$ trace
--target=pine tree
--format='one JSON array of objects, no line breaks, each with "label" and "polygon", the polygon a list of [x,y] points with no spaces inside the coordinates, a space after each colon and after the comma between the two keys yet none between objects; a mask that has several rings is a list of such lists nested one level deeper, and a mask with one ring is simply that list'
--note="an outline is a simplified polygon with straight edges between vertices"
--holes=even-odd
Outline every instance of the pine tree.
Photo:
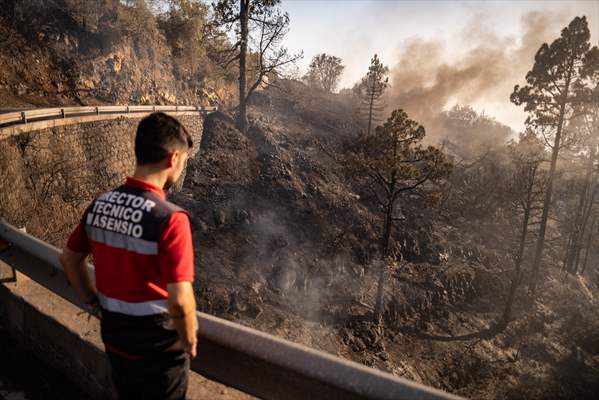
[{"label": "pine tree", "polygon": [[212,4],[215,24],[225,33],[234,32],[237,40],[231,47],[222,52],[223,65],[227,66],[234,62],[239,62],[239,104],[237,116],[237,126],[242,132],[246,132],[248,124],[247,111],[249,100],[255,90],[260,86],[268,82],[269,77],[280,76],[284,67],[294,63],[303,56],[303,53],[292,55],[281,43],[289,28],[289,14],[280,10],[280,0],[218,0]]},{"label": "pine tree", "polygon": [[577,273],[583,244],[583,239],[586,234],[592,209],[596,199],[599,186],[595,184],[598,158],[599,134],[599,76],[599,50],[594,46],[585,57],[582,78],[575,87],[576,97],[579,102],[575,105],[577,118],[569,125],[578,130],[583,138],[580,142],[581,146],[576,149],[581,156],[586,158],[585,175],[579,196],[579,200],[566,251],[563,268],[570,272]]},{"label": "pine tree", "polygon": [[385,91],[388,86],[388,77],[389,69],[381,63],[376,53],[371,61],[368,73],[362,80],[358,88],[358,92],[361,99],[360,110],[360,114],[367,122],[367,134],[370,135],[373,127],[380,120],[384,107],[383,96]]},{"label": "pine tree", "polygon": [[513,214],[518,229],[517,238],[517,246],[514,246],[514,269],[505,307],[497,329],[501,330],[505,328],[509,322],[518,287],[523,280],[524,272],[522,268],[524,259],[527,240],[531,226],[537,222],[543,199],[545,178],[542,165],[546,157],[545,149],[543,144],[533,131],[529,130],[521,135],[519,141],[510,143],[508,147],[510,162],[509,178],[504,189],[504,194],[508,200],[508,212]]},{"label": "pine tree", "polygon": [[440,149],[430,146],[423,148],[421,143],[425,135],[424,127],[408,117],[404,110],[394,110],[383,126],[378,126],[372,135],[362,134],[353,139],[349,144],[349,151],[343,162],[347,172],[354,179],[367,191],[371,193],[383,214],[380,228],[380,252],[381,258],[374,315],[375,322],[379,323],[384,307],[384,288],[387,265],[394,263],[396,258],[401,256],[392,252],[393,228],[399,219],[395,214],[403,195],[414,192],[430,182],[446,178],[451,170],[452,166]]},{"label": "pine tree", "polygon": [[545,141],[552,151],[551,161],[538,237],[534,256],[532,280],[530,286],[531,292],[535,293],[545,242],[545,237],[559,152],[572,138],[572,133],[564,129],[572,117],[576,102],[574,90],[582,78],[582,72],[585,66],[585,59],[590,47],[590,35],[586,17],[576,17],[561,31],[561,36],[550,44],[544,43],[536,53],[533,68],[527,73],[526,78],[527,85],[523,87],[516,85],[510,99],[517,105],[525,105],[525,111],[530,113],[526,123],[532,128],[541,133]]}]

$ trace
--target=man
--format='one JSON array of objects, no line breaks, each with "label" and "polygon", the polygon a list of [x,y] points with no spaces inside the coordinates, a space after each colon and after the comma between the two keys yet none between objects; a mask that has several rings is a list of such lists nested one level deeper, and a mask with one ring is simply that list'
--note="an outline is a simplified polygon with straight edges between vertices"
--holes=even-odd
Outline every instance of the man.
[{"label": "man", "polygon": [[[138,126],[135,139],[136,168],[133,176],[121,186],[96,198],[85,211],[81,221],[69,238],[61,258],[67,277],[79,295],[90,308],[99,307],[101,314],[101,334],[112,368],[112,379],[121,399],[184,399],[186,394],[190,359],[196,356],[196,307],[192,284],[194,277],[193,248],[189,218],[183,210],[166,200],[164,191],[176,182],[184,169],[192,141],[191,136],[179,121],[163,113],[153,113],[142,120]],[[96,288],[87,273],[85,258],[91,252],[95,266]]]}]

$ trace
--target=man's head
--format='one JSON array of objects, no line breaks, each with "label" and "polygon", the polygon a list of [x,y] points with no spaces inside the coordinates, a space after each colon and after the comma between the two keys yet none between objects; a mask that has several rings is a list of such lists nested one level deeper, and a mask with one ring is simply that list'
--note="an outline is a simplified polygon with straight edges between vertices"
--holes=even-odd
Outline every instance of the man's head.
[{"label": "man's head", "polygon": [[150,115],[141,120],[138,126],[135,139],[135,154],[138,167],[152,170],[154,172],[163,172],[167,175],[167,179],[164,188],[167,189],[173,185],[179,178],[187,161],[188,153],[193,145],[193,141],[191,136],[182,124],[176,119],[163,113],[158,112]]}]

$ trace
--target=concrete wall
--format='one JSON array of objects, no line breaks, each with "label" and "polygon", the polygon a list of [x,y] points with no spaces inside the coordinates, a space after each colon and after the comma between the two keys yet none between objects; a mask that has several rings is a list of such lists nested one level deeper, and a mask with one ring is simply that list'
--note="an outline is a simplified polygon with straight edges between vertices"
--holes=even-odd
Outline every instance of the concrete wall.
[{"label": "concrete wall", "polygon": [[[121,183],[133,170],[134,164],[133,141],[137,124],[145,114],[133,114],[119,117],[103,115],[34,122],[29,124],[0,129],[0,216],[18,227],[26,227],[28,232],[39,238],[58,246],[62,245],[68,233],[77,222],[84,208],[97,194]],[[203,127],[203,116],[196,112],[170,113],[178,118],[194,136],[194,142],[199,145]]]}]

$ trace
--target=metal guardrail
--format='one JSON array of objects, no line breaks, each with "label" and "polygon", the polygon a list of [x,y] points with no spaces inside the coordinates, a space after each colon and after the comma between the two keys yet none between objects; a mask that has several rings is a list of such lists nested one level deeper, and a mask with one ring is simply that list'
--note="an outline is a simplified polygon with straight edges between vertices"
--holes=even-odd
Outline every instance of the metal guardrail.
[{"label": "metal guardrail", "polygon": [[[373,369],[224,320],[202,313],[198,313],[198,355],[192,363],[192,369],[208,378],[264,399],[302,400],[307,399],[329,400],[338,399],[349,400],[360,399],[395,400],[407,399],[414,400],[440,400],[461,399],[456,396]],[[0,254],[0,259],[35,281],[82,309],[83,305],[68,282],[59,262],[60,250],[0,220],[0,237],[12,245]],[[89,269],[93,278],[93,267],[88,265]]]},{"label": "metal guardrail", "polygon": [[35,121],[64,118],[78,116],[109,114],[123,114],[147,112],[159,111],[168,112],[183,112],[187,111],[208,112],[213,112],[217,110],[217,107],[208,107],[177,105],[172,106],[156,105],[123,105],[121,106],[90,106],[72,107],[52,108],[34,109],[4,113],[0,114],[0,127],[16,124],[25,124],[31,121]]}]

